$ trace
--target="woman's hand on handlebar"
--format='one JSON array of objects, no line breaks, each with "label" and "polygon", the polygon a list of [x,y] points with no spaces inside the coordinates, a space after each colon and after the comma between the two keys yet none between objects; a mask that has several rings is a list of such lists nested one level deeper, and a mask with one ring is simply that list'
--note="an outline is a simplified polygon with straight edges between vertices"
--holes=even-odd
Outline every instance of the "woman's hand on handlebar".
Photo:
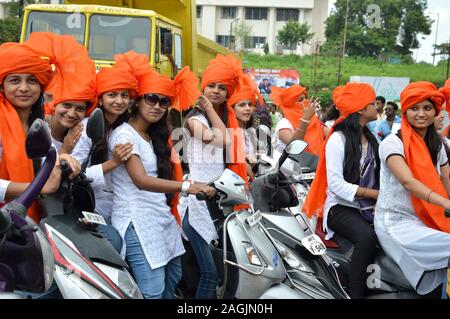
[{"label": "woman's hand on handlebar", "polygon": [[62,176],[60,166],[60,161],[65,160],[69,165],[73,172],[70,176],[70,178],[74,178],[80,173],[81,169],[79,162],[68,154],[61,154],[57,160],[53,169],[48,179],[41,192],[44,195],[55,193],[58,189],[60,185]]},{"label": "woman's hand on handlebar", "polygon": [[213,198],[216,194],[216,190],[212,187],[205,184],[197,183],[193,183],[195,184],[191,184],[189,188],[189,194],[194,195],[199,194],[197,193],[202,193],[206,194],[208,198]]},{"label": "woman's hand on handlebar", "polygon": [[79,162],[74,158],[71,156],[67,154],[61,154],[59,157],[59,161],[56,166],[58,167],[60,162],[63,160],[65,160],[69,165],[72,171],[72,174],[68,177],[71,179],[73,179],[80,174],[81,170],[81,166]]}]

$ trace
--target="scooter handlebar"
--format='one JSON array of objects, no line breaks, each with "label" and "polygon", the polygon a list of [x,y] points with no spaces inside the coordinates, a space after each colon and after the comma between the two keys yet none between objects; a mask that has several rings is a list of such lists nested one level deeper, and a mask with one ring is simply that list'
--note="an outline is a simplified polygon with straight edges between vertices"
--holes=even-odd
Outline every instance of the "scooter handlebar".
[{"label": "scooter handlebar", "polygon": [[62,175],[66,178],[68,178],[73,172],[69,164],[66,160],[61,160],[60,166],[61,166]]},{"label": "scooter handlebar", "polygon": [[444,213],[447,218],[450,218],[450,210],[449,209],[445,209],[445,212]]}]

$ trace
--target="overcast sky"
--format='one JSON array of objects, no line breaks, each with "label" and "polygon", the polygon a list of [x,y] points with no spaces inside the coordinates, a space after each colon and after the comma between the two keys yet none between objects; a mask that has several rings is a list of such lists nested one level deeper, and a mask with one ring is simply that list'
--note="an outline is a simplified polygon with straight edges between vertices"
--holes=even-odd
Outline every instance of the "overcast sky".
[{"label": "overcast sky", "polygon": [[[450,0],[428,0],[428,8],[426,12],[434,21],[431,34],[427,36],[419,35],[420,47],[419,49],[413,50],[413,58],[418,61],[424,61],[432,63],[433,59],[432,55],[433,51],[433,44],[435,44],[437,23],[437,16],[439,13],[439,22],[437,36],[437,44],[449,41],[450,33]],[[333,9],[335,0],[329,0],[330,2],[329,10]],[[436,57],[436,64],[439,58],[440,57]]]}]

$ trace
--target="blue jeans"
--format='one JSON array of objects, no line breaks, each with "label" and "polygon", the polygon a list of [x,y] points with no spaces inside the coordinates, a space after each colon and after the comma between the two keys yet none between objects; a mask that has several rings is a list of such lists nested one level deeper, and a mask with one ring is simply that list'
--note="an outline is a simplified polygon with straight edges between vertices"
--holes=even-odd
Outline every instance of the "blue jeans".
[{"label": "blue jeans", "polygon": [[109,225],[98,225],[96,229],[99,234],[103,237],[108,240],[108,241],[114,248],[118,253],[120,253],[122,248],[122,240],[118,232],[112,225],[108,224]]},{"label": "blue jeans", "polygon": [[197,232],[189,223],[188,218],[189,212],[187,211],[183,220],[183,229],[189,240],[191,246],[196,257],[200,270],[200,278],[195,297],[197,299],[217,299],[217,294],[216,289],[218,278],[217,271],[209,245]]},{"label": "blue jeans", "polygon": [[132,223],[130,223],[125,234],[126,254],[126,259],[133,272],[136,282],[141,292],[145,299],[173,299],[175,290],[182,276],[181,261],[181,257],[176,257],[170,261],[164,266],[154,269],[151,268],[145,256],[138,237]]}]

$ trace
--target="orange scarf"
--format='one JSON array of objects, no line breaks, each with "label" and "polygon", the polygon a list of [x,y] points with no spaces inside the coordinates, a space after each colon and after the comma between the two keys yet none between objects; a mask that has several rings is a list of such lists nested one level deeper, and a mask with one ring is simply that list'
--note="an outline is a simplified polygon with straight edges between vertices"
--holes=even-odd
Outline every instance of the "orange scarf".
[{"label": "orange scarf", "polygon": [[[291,124],[295,131],[299,126],[299,122],[303,115],[303,107],[302,103],[297,102],[299,97],[303,94],[307,94],[306,88],[296,84],[286,89],[277,87],[272,87],[272,94],[270,95],[274,103],[280,107],[284,116]],[[321,153],[322,146],[324,139],[323,127],[316,115],[313,115],[308,126],[304,139],[308,143],[308,147],[306,151],[319,156]],[[303,103],[307,103],[306,99]]]},{"label": "orange scarf", "polygon": [[94,63],[89,57],[87,50],[83,45],[79,44],[73,36],[65,35],[58,35],[47,32],[33,32],[25,44],[32,48],[48,59],[55,67],[55,71],[45,91],[47,94],[52,96],[52,101],[46,105],[45,114],[53,114],[56,105],[65,101],[86,101],[90,103],[85,116],[89,116],[91,112],[95,109],[97,103],[96,84],[96,71]]},{"label": "orange scarf", "polygon": [[338,86],[332,96],[337,99],[336,105],[342,116],[337,120],[328,134],[325,142],[322,147],[321,153],[314,180],[309,191],[302,209],[309,217],[315,215],[322,217],[323,213],[323,209],[326,199],[327,182],[326,163],[326,145],[331,135],[334,131],[335,126],[345,120],[348,116],[365,108],[366,106],[375,101],[376,95],[373,89],[369,84],[363,83],[347,83],[343,88]]},{"label": "orange scarf", "polygon": [[138,87],[138,82],[131,72],[130,67],[124,64],[120,65],[115,64],[114,66],[110,67],[105,67],[101,68],[96,77],[96,93],[98,97],[102,96],[106,92],[122,90],[128,90],[131,98],[135,97]]},{"label": "orange scarf", "polygon": [[[26,155],[25,145],[26,135],[22,127],[22,123],[17,112],[12,104],[0,92],[0,137],[3,151],[0,164],[0,178],[14,182],[19,182],[30,183],[34,177],[33,163]],[[16,43],[6,43],[0,46],[0,62],[0,83],[2,83],[6,76],[10,74],[33,74],[42,87],[46,85],[52,73],[52,71],[49,61],[43,59],[31,48],[25,45]],[[39,222],[40,216],[37,207],[34,203],[29,209],[27,213],[34,221]]]},{"label": "orange scarf", "polygon": [[445,85],[441,88],[439,90],[444,96],[445,98],[446,110],[448,113],[449,118],[450,116],[450,77],[445,83]]},{"label": "orange scarf", "polygon": [[[438,115],[445,98],[443,94],[439,92],[435,86],[429,82],[422,81],[409,84],[402,92],[400,97],[403,117],[401,125],[401,136],[404,147],[405,159],[414,177],[415,178],[438,194],[446,198],[448,197],[446,190],[434,166],[428,149],[423,139],[415,131],[406,119],[406,111],[410,108],[418,103],[428,100],[432,101],[436,109],[436,115]],[[416,214],[428,227],[445,232],[450,233],[450,220],[444,216],[444,208],[429,203],[425,200],[420,199],[411,194],[412,203]]]}]

